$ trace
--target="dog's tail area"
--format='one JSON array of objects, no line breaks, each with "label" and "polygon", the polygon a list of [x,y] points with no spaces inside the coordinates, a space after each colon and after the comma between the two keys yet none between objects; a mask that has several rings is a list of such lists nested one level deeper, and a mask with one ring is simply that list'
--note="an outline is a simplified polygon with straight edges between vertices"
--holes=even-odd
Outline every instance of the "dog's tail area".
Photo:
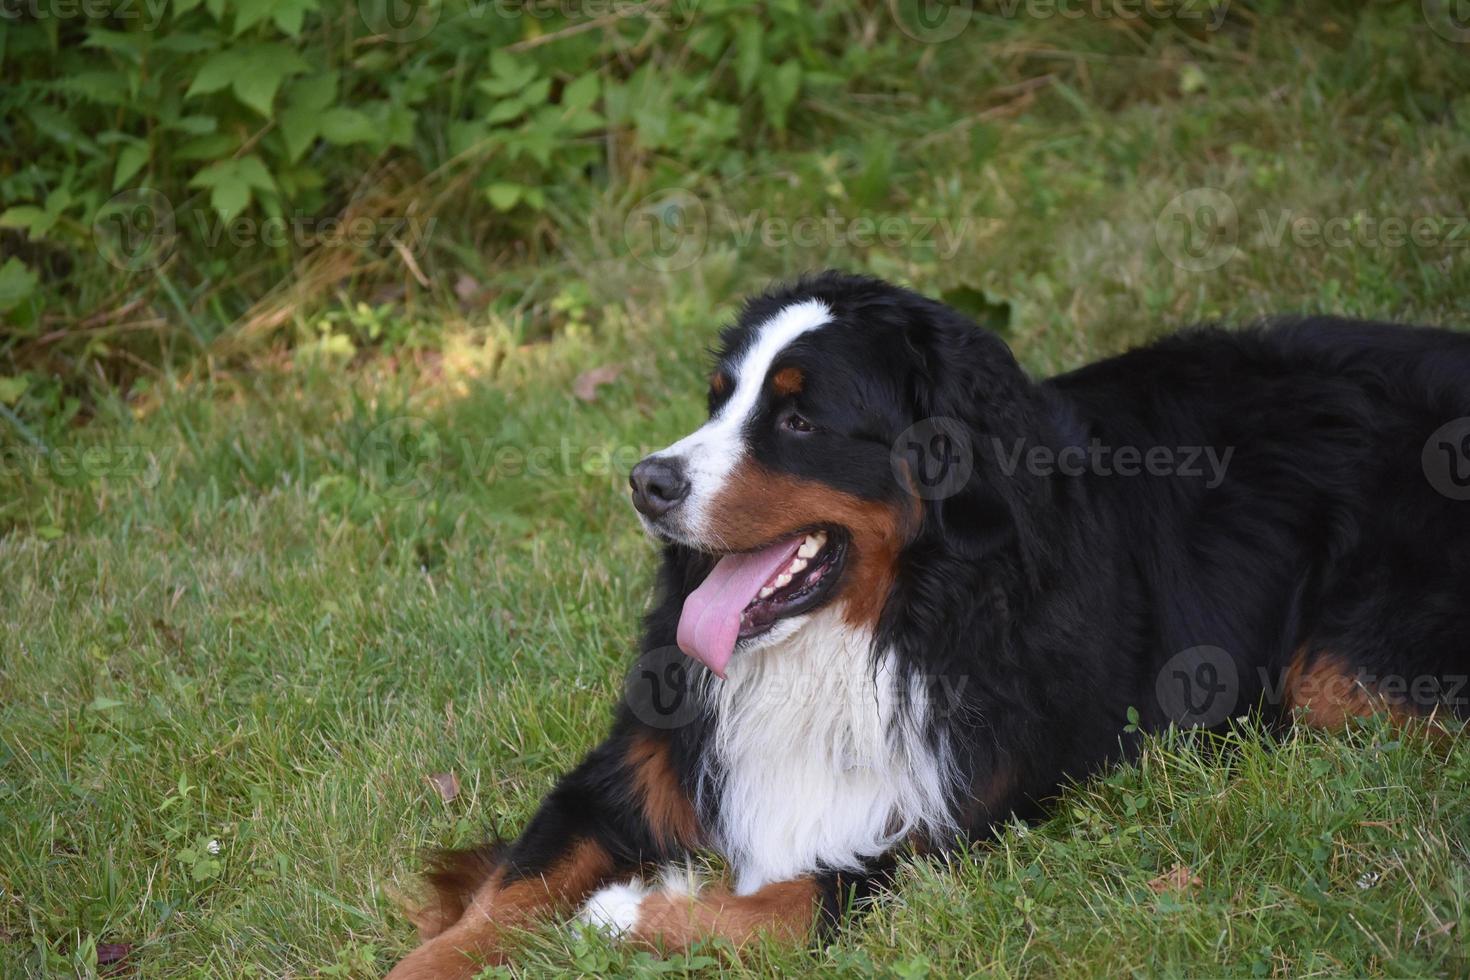
[{"label": "dog's tail area", "polygon": [[394,896],[407,917],[418,929],[421,939],[426,941],[439,935],[459,921],[475,895],[501,868],[508,844],[501,840],[494,840],[473,848],[461,849],[441,849],[430,852],[426,859],[427,868],[423,876],[429,892],[417,901],[401,896]]}]

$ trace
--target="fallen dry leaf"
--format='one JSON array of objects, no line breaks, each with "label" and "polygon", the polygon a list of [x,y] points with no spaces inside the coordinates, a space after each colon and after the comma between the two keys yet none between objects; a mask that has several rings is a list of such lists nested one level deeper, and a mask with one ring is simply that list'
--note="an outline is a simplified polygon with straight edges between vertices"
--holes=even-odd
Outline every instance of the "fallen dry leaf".
[{"label": "fallen dry leaf", "polygon": [[573,383],[573,393],[579,399],[585,402],[593,402],[598,398],[598,387],[615,381],[621,374],[623,368],[619,364],[609,364],[590,369],[580,374]]},{"label": "fallen dry leaf", "polygon": [[433,786],[443,801],[447,803],[456,799],[460,791],[460,785],[456,774],[452,772],[432,774],[426,777],[428,782]]},{"label": "fallen dry leaf", "polygon": [[132,949],[131,943],[98,943],[96,947],[97,964],[103,975],[115,975],[120,973],[127,967],[125,962]]},{"label": "fallen dry leaf", "polygon": [[1162,893],[1166,891],[1188,891],[1202,886],[1202,880],[1186,866],[1176,863],[1172,868],[1154,878],[1148,883],[1148,887],[1156,893]]}]

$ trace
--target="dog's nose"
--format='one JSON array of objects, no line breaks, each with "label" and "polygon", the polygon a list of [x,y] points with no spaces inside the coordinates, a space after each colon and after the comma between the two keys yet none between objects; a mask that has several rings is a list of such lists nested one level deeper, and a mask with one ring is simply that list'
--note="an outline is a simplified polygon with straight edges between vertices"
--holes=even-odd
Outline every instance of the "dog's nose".
[{"label": "dog's nose", "polygon": [[637,510],[650,519],[657,519],[674,507],[688,495],[690,484],[683,474],[681,465],[677,461],[650,456],[633,467],[629,480],[632,493],[632,502]]}]

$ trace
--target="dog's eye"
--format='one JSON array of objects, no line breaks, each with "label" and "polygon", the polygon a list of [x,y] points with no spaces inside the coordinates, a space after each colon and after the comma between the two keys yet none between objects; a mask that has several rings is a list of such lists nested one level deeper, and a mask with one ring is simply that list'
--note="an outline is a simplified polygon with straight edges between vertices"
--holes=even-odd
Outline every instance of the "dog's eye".
[{"label": "dog's eye", "polygon": [[790,413],[783,420],[783,426],[788,430],[801,433],[809,433],[815,431],[815,427],[806,419],[802,416],[796,413]]}]

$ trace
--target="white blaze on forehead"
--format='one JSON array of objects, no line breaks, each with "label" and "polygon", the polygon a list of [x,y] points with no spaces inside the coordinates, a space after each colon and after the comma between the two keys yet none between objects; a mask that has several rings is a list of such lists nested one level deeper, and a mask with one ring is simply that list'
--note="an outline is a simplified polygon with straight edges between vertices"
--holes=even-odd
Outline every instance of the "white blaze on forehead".
[{"label": "white blaze on forehead", "polygon": [[758,401],[763,382],[777,356],[800,336],[829,322],[831,318],[830,308],[819,300],[812,299],[786,307],[756,329],[756,339],[741,356],[733,371],[734,393],[716,416],[700,430],[707,429],[715,423],[733,421],[739,427],[751,413]]},{"label": "white blaze on forehead", "polygon": [[756,328],[754,340],[739,357],[731,372],[734,391],[713,417],[696,431],[654,455],[661,458],[679,457],[683,461],[686,478],[690,481],[690,492],[684,506],[683,524],[688,532],[697,536],[704,530],[707,507],[746,449],[742,434],[746,423],[758,404],[763,384],[773,362],[797,338],[830,322],[832,316],[830,308],[820,300],[810,299],[787,306]]}]

